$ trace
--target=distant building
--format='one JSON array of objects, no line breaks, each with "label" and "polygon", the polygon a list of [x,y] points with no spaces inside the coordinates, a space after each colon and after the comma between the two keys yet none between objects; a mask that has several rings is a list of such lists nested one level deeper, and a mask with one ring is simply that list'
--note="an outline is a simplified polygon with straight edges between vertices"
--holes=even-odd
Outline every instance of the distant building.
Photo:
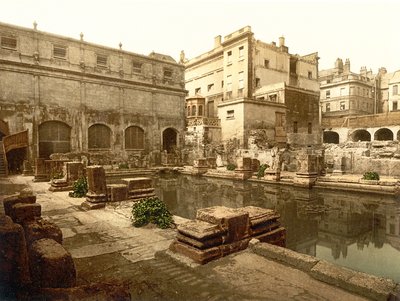
[{"label": "distant building", "polygon": [[320,89],[321,92],[320,101],[322,112],[322,118],[327,117],[337,117],[373,114],[377,112],[378,104],[378,95],[374,93],[378,87],[374,76],[371,71],[367,71],[366,67],[362,67],[359,74],[350,71],[350,60],[346,59],[344,66],[342,59],[338,58],[335,63],[335,68],[320,71],[319,75]]},{"label": "distant building", "polygon": [[266,135],[266,139],[273,144],[279,143],[283,144],[288,143],[296,145],[311,145],[320,143],[319,103],[318,62],[317,53],[304,56],[290,54],[283,37],[279,38],[279,45],[274,42],[269,44],[255,39],[251,28],[247,26],[228,35],[222,40],[221,36],[215,37],[213,49],[195,58],[188,60],[181,58],[185,65],[185,86],[189,94],[186,100],[187,131],[191,134],[192,143],[198,143],[203,144],[213,142],[225,144],[234,141],[238,147],[248,147],[250,135],[256,131],[263,131]]},{"label": "distant building", "polygon": [[148,56],[137,54],[122,50],[122,44],[116,49],[85,42],[82,33],[80,39],[74,39],[44,32],[37,30],[36,25],[31,29],[0,23],[0,106],[0,137],[28,130],[28,152],[23,159],[40,157],[47,158],[53,153],[78,152],[87,152],[103,158],[105,162],[120,161],[135,157],[147,157],[151,164],[161,163],[161,153],[170,152],[182,145],[185,125],[184,101],[186,94],[184,87],[184,67],[167,55],[152,53]]}]

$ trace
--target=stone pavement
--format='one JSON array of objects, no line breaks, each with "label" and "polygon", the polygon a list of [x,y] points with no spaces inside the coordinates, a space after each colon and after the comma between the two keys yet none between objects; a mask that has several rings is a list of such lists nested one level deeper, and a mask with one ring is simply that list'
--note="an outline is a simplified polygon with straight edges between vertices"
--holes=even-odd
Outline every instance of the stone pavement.
[{"label": "stone pavement", "polygon": [[14,176],[10,178],[13,183],[29,185],[37,197],[37,201],[42,207],[42,216],[58,225],[62,230],[64,237],[64,247],[73,255],[78,275],[77,284],[87,284],[92,282],[123,283],[129,287],[132,300],[356,300],[369,300],[338,288],[316,280],[304,272],[256,254],[249,249],[223,258],[202,266],[186,264],[165,253],[176,234],[174,229],[163,230],[150,226],[139,228],[133,227],[130,220],[131,203],[109,205],[104,209],[84,211],[80,208],[83,198],[77,199],[68,197],[68,192],[48,192],[49,183],[33,183],[31,177]]}]

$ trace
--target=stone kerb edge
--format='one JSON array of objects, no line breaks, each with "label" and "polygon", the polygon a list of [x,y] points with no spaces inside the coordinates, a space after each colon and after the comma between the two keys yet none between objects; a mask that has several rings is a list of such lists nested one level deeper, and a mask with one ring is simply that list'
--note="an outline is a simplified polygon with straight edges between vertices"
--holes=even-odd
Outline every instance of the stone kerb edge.
[{"label": "stone kerb edge", "polygon": [[320,281],[339,287],[343,289],[372,299],[381,301],[385,300],[400,301],[400,285],[392,280],[355,271],[321,260],[309,255],[301,254],[285,248],[261,242],[256,239],[252,239],[249,244],[250,250],[256,254],[266,258],[278,261],[308,273],[312,277]]}]

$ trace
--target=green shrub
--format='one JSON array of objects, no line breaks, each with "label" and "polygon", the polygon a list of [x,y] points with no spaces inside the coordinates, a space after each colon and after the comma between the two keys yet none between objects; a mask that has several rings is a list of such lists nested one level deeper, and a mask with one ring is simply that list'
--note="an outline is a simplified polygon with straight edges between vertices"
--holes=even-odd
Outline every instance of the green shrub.
[{"label": "green shrub", "polygon": [[141,200],[133,205],[132,210],[132,216],[131,218],[135,227],[140,227],[148,224],[149,223],[153,223],[160,228],[164,229],[170,227],[173,222],[172,214],[168,210],[163,202],[156,197],[152,197]]},{"label": "green shrub", "polygon": [[370,171],[363,173],[363,179],[366,180],[379,180],[380,178],[379,174],[376,172]]},{"label": "green shrub", "polygon": [[120,163],[118,166],[119,169],[129,169],[129,167],[128,163]]},{"label": "green shrub", "polygon": [[263,177],[264,177],[265,174],[265,170],[270,166],[267,164],[261,164],[259,167],[257,174],[257,178],[259,179]]},{"label": "green shrub", "polygon": [[73,187],[73,191],[69,193],[69,196],[72,197],[76,198],[83,197],[85,196],[88,190],[88,186],[86,177],[82,177],[80,178],[74,182]]},{"label": "green shrub", "polygon": [[227,170],[228,170],[232,171],[236,169],[236,165],[232,164],[228,164],[227,166]]}]

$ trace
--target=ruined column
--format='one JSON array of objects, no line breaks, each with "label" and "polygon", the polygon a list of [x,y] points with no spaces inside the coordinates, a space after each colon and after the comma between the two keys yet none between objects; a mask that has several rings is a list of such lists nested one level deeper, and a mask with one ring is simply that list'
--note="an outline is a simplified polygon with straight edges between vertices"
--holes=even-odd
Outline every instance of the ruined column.
[{"label": "ruined column", "polygon": [[69,187],[70,185],[71,188],[75,181],[83,177],[85,174],[84,164],[81,162],[67,162],[66,165],[66,170],[67,180]]},{"label": "ruined column", "polygon": [[241,179],[242,180],[246,180],[252,177],[252,160],[251,158],[247,158],[244,157],[237,159],[237,167],[235,170],[235,178]]},{"label": "ruined column", "polygon": [[33,181],[36,182],[46,182],[50,180],[47,171],[44,158],[36,158],[35,163],[35,173]]},{"label": "ruined column", "polygon": [[86,202],[82,203],[82,207],[86,209],[93,209],[104,208],[107,201],[107,191],[105,173],[103,166],[95,165],[93,166],[88,166],[86,170],[88,187],[88,191],[86,195]]}]

